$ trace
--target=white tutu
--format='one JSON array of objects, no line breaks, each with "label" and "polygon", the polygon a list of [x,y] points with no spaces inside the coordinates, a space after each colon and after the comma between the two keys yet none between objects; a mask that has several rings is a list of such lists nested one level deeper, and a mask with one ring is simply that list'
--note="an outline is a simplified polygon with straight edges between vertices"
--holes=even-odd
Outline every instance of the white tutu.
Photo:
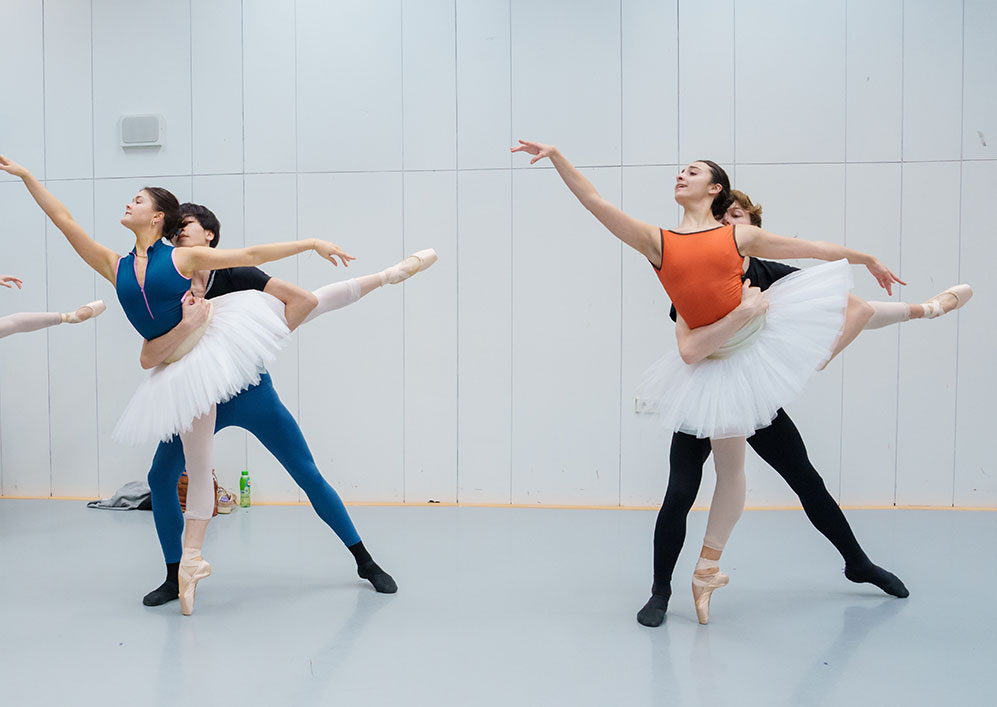
[{"label": "white tutu", "polygon": [[268,365],[286,344],[290,332],[283,317],[281,303],[272,296],[256,290],[229,293],[212,299],[212,317],[204,333],[191,350],[176,363],[157,365],[136,391],[112,433],[113,440],[130,444],[144,444],[152,441],[165,440],[190,428],[193,420],[208,412],[212,405],[222,403],[259,382]]},{"label": "white tutu", "polygon": [[732,349],[726,357],[704,359],[694,364],[685,364],[677,350],[661,358],[647,370],[637,392],[638,404],[658,411],[666,428],[705,438],[748,436],[771,423],[779,409],[797,397],[813,373],[829,359],[843,327],[848,295],[852,282],[847,260],[839,260],[795,272],[777,281],[765,292],[769,305],[763,325],[749,341]]}]

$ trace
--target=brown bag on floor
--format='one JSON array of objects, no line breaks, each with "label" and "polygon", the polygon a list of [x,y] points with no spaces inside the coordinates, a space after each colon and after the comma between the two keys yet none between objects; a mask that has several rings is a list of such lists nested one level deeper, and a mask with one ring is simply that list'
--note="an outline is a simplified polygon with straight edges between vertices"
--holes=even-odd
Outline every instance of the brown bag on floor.
[{"label": "brown bag on floor", "polygon": [[[185,471],[181,476],[178,482],[177,489],[182,512],[186,512],[186,501],[188,481],[188,477]],[[214,504],[212,516],[213,517],[218,515],[218,502],[217,497],[218,483],[213,469],[212,476],[214,491]]]}]

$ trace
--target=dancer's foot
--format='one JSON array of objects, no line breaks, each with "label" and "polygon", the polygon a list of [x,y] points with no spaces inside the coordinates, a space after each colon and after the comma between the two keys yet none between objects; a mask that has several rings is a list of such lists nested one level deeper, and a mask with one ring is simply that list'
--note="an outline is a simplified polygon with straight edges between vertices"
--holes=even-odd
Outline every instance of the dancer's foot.
[{"label": "dancer's foot", "polygon": [[849,581],[857,583],[872,583],[886,593],[899,598],[906,598],[910,595],[903,582],[895,575],[871,562],[866,565],[851,564],[845,566],[844,575]]},{"label": "dancer's foot", "polygon": [[637,621],[642,625],[650,627],[658,627],[663,623],[671,593],[670,587],[662,590],[655,586],[652,586],[652,594],[650,598],[637,614]]},{"label": "dancer's foot", "polygon": [[80,323],[98,316],[106,310],[106,306],[103,300],[96,300],[80,307],[73,312],[62,313],[61,316],[62,323]]},{"label": "dancer's foot", "polygon": [[381,273],[382,279],[382,284],[399,284],[413,275],[428,268],[438,260],[438,255],[434,249],[425,249],[412,254],[399,263],[387,269]]},{"label": "dancer's foot", "polygon": [[194,548],[185,548],[179,568],[178,577],[178,592],[183,615],[188,616],[192,614],[194,605],[196,585],[202,579],[211,575],[211,565],[202,558],[200,549]]},{"label": "dancer's foot", "polygon": [[704,625],[708,624],[709,618],[711,595],[715,589],[725,586],[729,583],[729,577],[717,569],[695,570],[692,581],[692,591],[698,620],[700,624]]},{"label": "dancer's foot", "polygon": [[959,284],[944,291],[921,305],[924,313],[923,317],[929,319],[935,318],[960,308],[967,303],[973,294],[972,286],[965,284]]},{"label": "dancer's foot", "polygon": [[165,580],[162,585],[144,596],[143,601],[144,606],[158,606],[177,599],[179,594],[178,575],[179,563],[167,563],[167,575]]},{"label": "dancer's foot", "polygon": [[377,563],[372,560],[357,567],[358,576],[369,581],[378,593],[392,594],[397,592],[398,587],[396,583],[390,575],[377,565]]}]

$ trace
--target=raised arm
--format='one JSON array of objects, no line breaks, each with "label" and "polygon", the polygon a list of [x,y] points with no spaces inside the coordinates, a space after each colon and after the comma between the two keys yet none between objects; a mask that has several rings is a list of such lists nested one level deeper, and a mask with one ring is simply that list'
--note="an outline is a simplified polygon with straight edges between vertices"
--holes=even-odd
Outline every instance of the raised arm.
[{"label": "raised arm", "polygon": [[661,248],[659,228],[633,218],[602,197],[588,179],[563,156],[555,147],[527,141],[519,140],[520,145],[511,148],[511,152],[525,152],[535,157],[529,161],[531,165],[544,158],[549,158],[562,179],[579,201],[609,230],[622,241],[642,254],[653,263],[661,264]]},{"label": "raised arm", "polygon": [[302,252],[313,250],[337,266],[336,257],[340,258],[344,266],[348,266],[348,261],[356,259],[329,242],[318,239],[307,239],[297,241],[250,246],[246,248],[226,250],[201,246],[178,248],[173,251],[174,262],[180,273],[187,277],[199,270],[215,270],[233,267],[254,266],[292,256]]},{"label": "raised arm", "polygon": [[160,364],[201,325],[207,320],[210,309],[210,305],[207,300],[190,295],[184,302],[182,309],[182,318],[179,324],[163,335],[154,339],[144,341],[140,355],[140,362],[143,369],[150,369]]},{"label": "raised arm", "polygon": [[0,155],[0,170],[22,179],[31,195],[53,223],[65,236],[70,244],[85,262],[99,274],[113,284],[118,256],[113,250],[93,240],[74,219],[68,209],[24,167]]},{"label": "raised arm", "polygon": [[749,225],[737,225],[735,232],[735,239],[741,255],[775,259],[802,258],[811,258],[829,261],[845,259],[852,264],[864,265],[876,279],[879,285],[891,295],[893,283],[907,285],[875,257],[834,243],[818,241],[812,241],[775,235],[758,227]]},{"label": "raised arm", "polygon": [[738,306],[724,317],[711,324],[691,329],[679,314],[677,318],[675,332],[680,355],[685,363],[690,364],[696,363],[713,353],[725,343],[738,331],[754,318],[764,313],[768,307],[768,302],[759,288],[751,286],[750,280],[745,280],[742,286],[742,301]]},{"label": "raised arm", "polygon": [[294,331],[314,309],[318,304],[318,298],[311,292],[289,282],[276,278],[271,278],[267,283],[263,291],[282,301],[285,305],[285,318],[290,330]]}]

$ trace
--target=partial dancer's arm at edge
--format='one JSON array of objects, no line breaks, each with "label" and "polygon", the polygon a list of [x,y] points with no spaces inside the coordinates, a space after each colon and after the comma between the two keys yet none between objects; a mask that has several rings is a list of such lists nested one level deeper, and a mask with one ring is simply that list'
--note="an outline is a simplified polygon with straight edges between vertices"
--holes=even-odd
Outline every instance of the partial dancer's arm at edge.
[{"label": "partial dancer's arm at edge", "polygon": [[66,206],[61,202],[24,167],[0,155],[0,170],[22,179],[31,195],[53,223],[65,236],[73,248],[87,264],[99,274],[113,284],[119,255],[111,249],[95,241],[74,219]]},{"label": "partial dancer's arm at edge", "polygon": [[659,227],[635,219],[602,197],[589,180],[554,147],[538,143],[520,140],[520,145],[510,148],[512,152],[526,152],[534,157],[529,163],[533,164],[544,158],[549,158],[559,175],[578,200],[609,230],[622,241],[642,254],[653,263],[660,264],[661,257]]},{"label": "partial dancer's arm at edge", "polygon": [[711,324],[691,329],[679,314],[677,318],[675,332],[680,356],[687,365],[697,363],[713,353],[724,344],[738,331],[756,317],[764,313],[768,307],[767,300],[759,288],[751,286],[749,279],[742,284],[742,301],[736,308],[722,318]]},{"label": "partial dancer's arm at edge", "polygon": [[896,283],[907,285],[875,257],[834,243],[819,241],[812,241],[775,235],[758,227],[749,225],[738,225],[735,231],[735,240],[741,255],[773,259],[808,258],[830,261],[845,259],[851,264],[864,265],[876,279],[879,285],[892,295],[892,285]]}]

